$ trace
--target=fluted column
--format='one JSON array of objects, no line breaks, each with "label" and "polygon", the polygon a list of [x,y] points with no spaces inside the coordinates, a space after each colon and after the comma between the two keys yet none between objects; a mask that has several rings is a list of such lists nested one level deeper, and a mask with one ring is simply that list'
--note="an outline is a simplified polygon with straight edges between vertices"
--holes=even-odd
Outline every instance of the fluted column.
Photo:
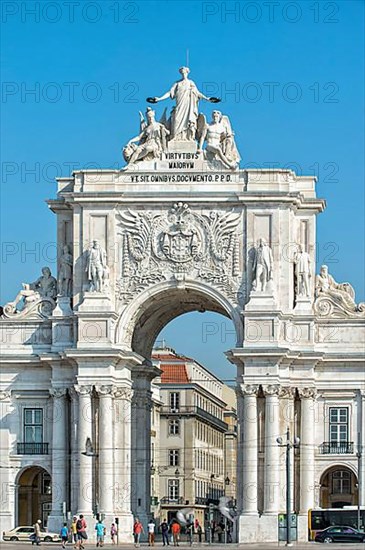
[{"label": "fluted column", "polygon": [[78,432],[79,477],[78,492],[78,501],[77,514],[83,513],[86,516],[92,516],[93,492],[93,467],[95,458],[92,456],[84,456],[86,442],[88,438],[92,441],[92,410],[91,395],[93,389],[91,385],[77,385],[74,387],[79,397],[78,424],[77,428]]},{"label": "fluted column", "polygon": [[257,394],[259,387],[258,385],[247,385],[241,384],[242,402],[242,417],[240,420],[240,426],[242,437],[242,471],[240,474],[242,478],[241,490],[242,514],[249,514],[254,515],[258,513],[257,507],[258,503],[258,430],[257,424],[258,420],[257,403]]},{"label": "fluted column", "polygon": [[48,522],[48,528],[54,531],[55,529],[59,530],[59,526],[64,518],[62,507],[64,502],[68,504],[67,482],[68,456],[66,442],[66,429],[67,403],[66,399],[67,389],[62,387],[56,388],[50,388],[50,394],[53,399],[52,447],[52,510]]},{"label": "fluted column", "polygon": [[[360,465],[361,469],[360,484],[360,502],[361,506],[365,506],[365,392],[363,389],[360,393],[361,414],[360,419],[361,417],[360,425],[359,429],[361,438],[360,439],[361,451],[361,455],[362,453]],[[357,433],[356,435],[356,446],[357,444]]]},{"label": "fluted column", "polygon": [[129,387],[120,386],[115,388],[114,394],[115,412],[115,424],[117,439],[115,447],[115,466],[116,464],[115,474],[116,500],[115,504],[116,512],[124,514],[131,514],[131,403],[133,394],[133,390]]},{"label": "fluted column", "polygon": [[280,385],[269,385],[263,388],[265,399],[265,455],[264,486],[264,512],[267,514],[277,514],[280,509],[280,471],[279,467],[280,453],[280,449],[276,440],[280,435],[280,423],[279,396]]},{"label": "fluted column", "polygon": [[114,501],[113,497],[114,489],[114,445],[113,436],[114,432],[113,425],[113,395],[114,385],[102,385],[95,388],[99,399],[99,440],[98,453],[99,459],[98,463],[99,467],[99,511],[105,515],[106,519],[114,514]]},{"label": "fluted column", "polygon": [[138,517],[144,525],[145,533],[147,533],[147,525],[150,514],[150,491],[151,475],[150,471],[151,461],[151,415],[152,403],[151,380],[162,372],[151,365],[143,365],[132,369],[133,385],[132,412],[132,486],[133,490],[132,499],[132,510],[134,515]]},{"label": "fluted column", "polygon": [[[285,442],[287,428],[289,428],[291,440],[295,437],[294,428],[294,398],[296,391],[296,387],[284,386],[280,386],[279,394],[280,402],[281,421],[280,424],[280,436]],[[286,447],[281,447],[279,451],[280,487],[280,510],[283,511],[286,509]],[[291,449],[290,474],[291,483],[290,486],[290,499],[293,507],[294,503],[294,484],[295,480],[294,473],[294,453]]]},{"label": "fluted column", "polygon": [[315,388],[301,388],[298,390],[301,401],[301,411],[300,458],[300,513],[307,514],[308,510],[314,507],[315,469],[315,455],[314,451],[315,439],[315,404],[316,392]]}]

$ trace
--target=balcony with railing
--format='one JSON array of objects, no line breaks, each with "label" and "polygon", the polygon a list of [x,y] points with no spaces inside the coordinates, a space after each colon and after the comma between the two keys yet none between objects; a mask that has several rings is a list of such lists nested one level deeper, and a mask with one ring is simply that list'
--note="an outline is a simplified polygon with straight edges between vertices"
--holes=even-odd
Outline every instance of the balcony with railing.
[{"label": "balcony with railing", "polygon": [[49,454],[49,444],[47,443],[30,443],[20,442],[22,443],[17,443],[17,454],[20,455],[45,455]]},{"label": "balcony with railing", "polygon": [[161,415],[165,416],[178,417],[184,417],[195,416],[213,425],[223,431],[228,431],[228,424],[222,420],[215,416],[209,413],[200,407],[196,406],[181,406],[177,409],[172,409],[166,405],[161,408]]},{"label": "balcony with railing", "polygon": [[354,442],[347,442],[343,441],[339,442],[331,442],[323,442],[319,447],[319,453],[323,455],[334,454],[338,455],[341,454],[354,454]]},{"label": "balcony with railing", "polygon": [[179,497],[173,498],[166,496],[162,498],[161,497],[160,504],[163,505],[178,505],[185,504],[185,501],[183,497]]}]

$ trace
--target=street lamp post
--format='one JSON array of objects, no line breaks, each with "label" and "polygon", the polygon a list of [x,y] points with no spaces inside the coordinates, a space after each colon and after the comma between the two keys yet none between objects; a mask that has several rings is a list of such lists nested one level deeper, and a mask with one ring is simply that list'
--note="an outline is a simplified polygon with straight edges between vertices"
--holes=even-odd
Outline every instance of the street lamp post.
[{"label": "street lamp post", "polygon": [[[227,543],[227,518],[225,515],[224,520],[225,526],[224,535],[224,539],[226,545]],[[228,476],[228,474],[224,481],[225,486],[224,495],[226,498],[226,493],[227,489],[226,489],[229,485],[230,484],[230,480]]]},{"label": "street lamp post", "polygon": [[358,432],[357,437],[357,452],[356,454],[357,458],[358,474],[358,495],[357,518],[357,526],[358,530],[360,530],[361,524],[361,500],[362,496],[361,492],[362,476],[363,474],[361,470],[361,466],[362,452],[361,453],[362,446],[362,442],[361,440],[363,436],[360,432]]},{"label": "street lamp post", "polygon": [[300,443],[300,439],[297,437],[295,437],[293,443],[290,440],[290,431],[288,426],[286,434],[286,442],[284,443],[282,438],[278,437],[276,441],[280,447],[286,447],[286,546],[292,546],[291,539],[290,527],[291,503],[291,469],[290,452],[293,447],[298,447]]}]

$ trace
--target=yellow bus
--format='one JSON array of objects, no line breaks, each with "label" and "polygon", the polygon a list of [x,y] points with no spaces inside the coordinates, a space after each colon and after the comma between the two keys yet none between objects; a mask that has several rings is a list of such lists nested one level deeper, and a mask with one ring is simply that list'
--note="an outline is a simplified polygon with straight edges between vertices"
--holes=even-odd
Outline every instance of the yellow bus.
[{"label": "yellow bus", "polygon": [[[309,541],[314,540],[316,533],[317,532],[334,525],[339,526],[348,526],[358,529],[358,508],[355,506],[347,506],[349,507],[337,508],[331,508],[325,509],[321,508],[315,509],[310,509],[308,513],[308,529]],[[365,507],[360,507],[360,530],[365,531]]]}]

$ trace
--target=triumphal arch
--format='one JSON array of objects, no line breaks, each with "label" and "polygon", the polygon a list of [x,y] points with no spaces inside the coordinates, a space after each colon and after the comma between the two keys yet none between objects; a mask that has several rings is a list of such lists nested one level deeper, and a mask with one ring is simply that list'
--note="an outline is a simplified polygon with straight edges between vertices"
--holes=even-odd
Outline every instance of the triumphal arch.
[{"label": "triumphal arch", "polygon": [[[147,111],[141,115],[139,131],[123,148],[126,167],[120,170],[80,170],[58,181],[57,197],[47,202],[57,218],[58,272],[55,277],[45,268],[37,281],[25,285],[13,302],[6,304],[1,320],[3,365],[0,397],[3,408],[2,449],[7,449],[1,477],[4,483],[2,517],[5,528],[17,524],[22,503],[19,492],[20,478],[30,468],[44,469],[52,479],[48,528],[59,530],[65,510],[92,518],[96,505],[108,524],[119,516],[120,541],[131,540],[133,515],[146,522],[150,511],[150,434],[151,382],[160,370],[151,364],[151,351],[158,333],[169,321],[186,312],[211,310],[232,319],[236,333],[236,345],[226,355],[237,367],[237,384],[239,445],[237,510],[240,542],[277,540],[278,514],[286,510],[285,449],[276,442],[289,429],[292,442],[301,441],[291,454],[290,510],[298,512],[298,538],[307,539],[307,511],[320,504],[321,480],[326,471],[338,464],[358,478],[356,453],[321,453],[321,445],[330,440],[328,407],[347,408],[350,419],[346,438],[356,442],[355,435],[365,428],[365,391],[362,350],[365,306],[357,303],[350,283],[337,283],[324,266],[316,266],[316,216],[326,208],[324,200],[316,196],[316,177],[299,175],[288,169],[243,170],[239,168],[240,156],[235,143],[235,122],[215,107],[220,99],[205,97],[190,78],[188,68],[180,68],[181,77],[164,96],[147,98]],[[24,410],[42,410],[44,420],[42,441],[26,441]],[[159,102],[169,98],[175,103],[171,113],[160,109]],[[365,475],[356,493],[364,505]]]}]

